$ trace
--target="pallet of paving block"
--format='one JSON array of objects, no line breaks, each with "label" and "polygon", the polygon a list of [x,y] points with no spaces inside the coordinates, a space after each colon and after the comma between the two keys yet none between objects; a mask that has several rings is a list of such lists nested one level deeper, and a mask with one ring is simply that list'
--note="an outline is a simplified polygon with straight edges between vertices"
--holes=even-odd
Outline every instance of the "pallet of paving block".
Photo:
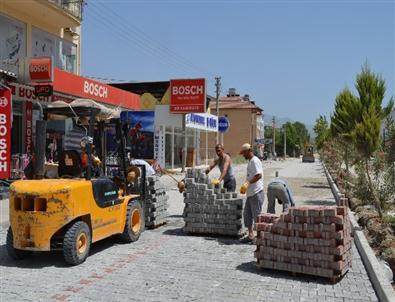
[{"label": "pallet of paving block", "polygon": [[262,259],[258,259],[255,263],[256,267],[261,270],[274,271],[280,271],[291,274],[291,275],[296,277],[311,276],[327,279],[330,283],[334,284],[338,282],[346,275],[350,268],[350,265],[345,266],[342,270],[337,270],[320,268],[309,266],[304,266],[296,264],[288,263],[278,262]]}]

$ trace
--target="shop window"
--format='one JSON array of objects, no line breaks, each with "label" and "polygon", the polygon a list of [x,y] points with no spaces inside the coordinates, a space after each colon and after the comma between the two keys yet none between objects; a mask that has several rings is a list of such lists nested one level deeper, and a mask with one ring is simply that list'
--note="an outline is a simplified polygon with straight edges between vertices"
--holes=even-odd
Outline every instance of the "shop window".
[{"label": "shop window", "polygon": [[74,73],[76,72],[77,50],[77,46],[69,41],[60,38],[37,28],[33,27],[32,30],[32,56],[37,57],[53,56],[55,66],[61,69]]},{"label": "shop window", "polygon": [[183,128],[175,127],[174,130],[175,133],[182,134],[183,132]]},{"label": "shop window", "polygon": [[7,64],[1,62],[4,59],[10,59],[12,60],[26,57],[26,24],[21,22],[4,16],[0,14],[0,64],[0,68],[13,72],[17,73],[17,65]]}]

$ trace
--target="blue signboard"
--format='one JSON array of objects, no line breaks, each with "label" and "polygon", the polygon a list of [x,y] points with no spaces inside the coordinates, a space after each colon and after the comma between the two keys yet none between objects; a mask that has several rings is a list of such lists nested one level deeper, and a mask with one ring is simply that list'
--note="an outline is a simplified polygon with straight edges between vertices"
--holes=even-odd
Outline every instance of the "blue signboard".
[{"label": "blue signboard", "polygon": [[230,123],[227,117],[223,116],[220,116],[218,122],[218,130],[220,133],[224,133],[228,131],[230,126]]}]

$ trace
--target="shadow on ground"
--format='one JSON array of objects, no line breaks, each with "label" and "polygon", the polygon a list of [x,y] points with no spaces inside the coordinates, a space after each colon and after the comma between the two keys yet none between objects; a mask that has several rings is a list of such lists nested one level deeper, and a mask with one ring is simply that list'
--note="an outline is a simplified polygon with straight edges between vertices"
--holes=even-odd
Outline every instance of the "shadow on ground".
[{"label": "shadow on ground", "polygon": [[336,205],[336,202],[331,200],[306,200],[308,201],[303,201],[303,204],[306,205],[321,205],[319,206],[326,205]]},{"label": "shadow on ground", "polygon": [[[235,245],[246,244],[246,243],[244,243],[240,242],[239,238],[235,237],[227,236],[223,236],[207,234],[202,234],[188,233],[184,231],[183,227],[176,227],[178,228],[168,229],[163,232],[164,235],[176,236],[195,237],[199,237],[209,241],[216,241],[221,245]],[[251,244],[252,243],[248,243],[247,244]]]},{"label": "shadow on ground", "polygon": [[301,187],[305,188],[318,189],[329,189],[331,188],[327,185],[323,184],[310,184],[308,185],[304,185]]},{"label": "shadow on ground", "polygon": [[236,269],[241,271],[260,275],[264,277],[268,277],[276,279],[285,279],[297,281],[305,283],[312,283],[326,285],[334,285],[329,279],[321,277],[313,276],[302,274],[296,274],[294,275],[290,272],[280,271],[269,269],[262,269],[257,267],[255,261],[251,261],[249,262],[243,263],[237,266]]},{"label": "shadow on ground", "polygon": [[[62,251],[33,252],[32,255],[22,260],[15,260],[9,257],[6,248],[6,244],[2,244],[0,247],[0,267],[14,267],[36,269],[41,269],[45,267],[56,267],[63,268],[70,266],[64,262]],[[92,257],[96,254],[104,251],[111,247],[120,243],[118,239],[114,236],[107,239],[92,244],[91,247],[90,252],[88,257]]]}]

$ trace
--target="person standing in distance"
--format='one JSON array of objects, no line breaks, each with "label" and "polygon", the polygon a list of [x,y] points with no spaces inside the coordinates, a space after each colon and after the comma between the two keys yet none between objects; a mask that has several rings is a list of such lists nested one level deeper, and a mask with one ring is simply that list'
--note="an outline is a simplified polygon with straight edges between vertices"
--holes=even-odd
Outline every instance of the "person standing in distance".
[{"label": "person standing in distance", "polygon": [[213,164],[209,166],[206,170],[207,175],[214,167],[218,165],[218,167],[221,173],[219,179],[214,179],[212,184],[218,185],[223,179],[224,183],[224,188],[226,188],[228,192],[235,192],[236,188],[236,183],[234,171],[232,167],[232,162],[230,156],[224,152],[224,148],[222,144],[217,144],[215,147],[215,151],[218,157]]},{"label": "person standing in distance", "polygon": [[241,186],[240,191],[241,194],[247,194],[247,198],[244,210],[244,223],[248,230],[248,235],[241,240],[245,241],[252,241],[254,238],[253,224],[256,223],[257,216],[261,213],[264,200],[264,195],[263,188],[264,190],[263,175],[263,169],[261,161],[255,156],[253,152],[250,144],[246,143],[242,145],[240,153],[248,161],[247,170],[247,175],[246,182]]}]

